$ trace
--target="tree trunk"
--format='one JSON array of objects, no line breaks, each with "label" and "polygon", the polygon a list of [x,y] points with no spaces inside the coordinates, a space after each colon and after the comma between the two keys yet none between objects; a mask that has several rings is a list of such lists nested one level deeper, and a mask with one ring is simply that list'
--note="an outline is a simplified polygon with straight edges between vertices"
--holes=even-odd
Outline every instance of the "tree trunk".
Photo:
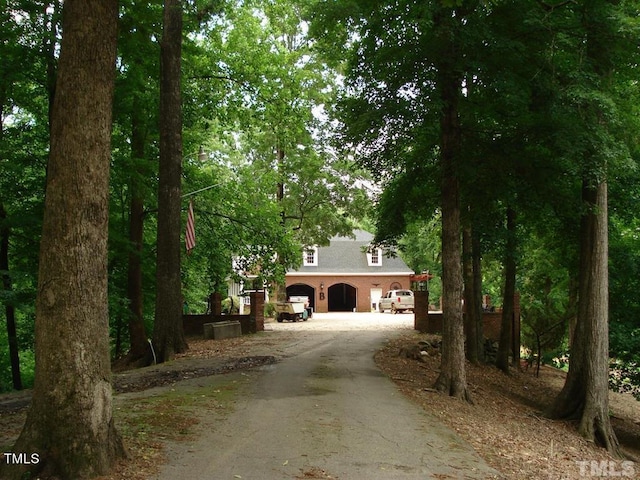
[{"label": "tree trunk", "polygon": [[464,326],[466,342],[466,358],[472,363],[478,364],[483,360],[482,338],[482,317],[480,285],[477,280],[479,276],[479,263],[476,263],[474,248],[474,235],[471,223],[470,210],[468,210],[469,215],[465,218],[463,230],[463,266],[465,310],[464,317]]},{"label": "tree trunk", "polygon": [[181,246],[180,242],[181,228],[182,122],[181,89],[182,13],[182,2],[178,0],[165,0],[163,37],[161,43],[160,144],[160,157],[158,207],[156,292],[154,333],[153,340],[157,362],[168,361],[187,349],[182,322],[181,265]]},{"label": "tree trunk", "polygon": [[503,296],[503,305],[499,345],[496,360],[496,366],[505,373],[509,373],[509,355],[513,353],[513,358],[515,359],[515,352],[512,352],[513,323],[514,315],[514,304],[516,277],[516,252],[517,248],[516,225],[516,213],[510,206],[507,210],[507,239],[505,247],[505,284]]},{"label": "tree trunk", "polygon": [[457,164],[459,160],[461,139],[458,112],[458,105],[461,83],[455,67],[457,51],[454,41],[457,21],[450,9],[442,8],[434,20],[435,28],[439,28],[443,56],[438,65],[437,85],[442,103],[442,110],[440,116],[440,130],[441,146],[440,157],[442,177],[441,190],[442,205],[443,331],[441,369],[434,388],[451,396],[471,401],[466,381],[462,300],[463,296],[461,254],[461,228],[459,198],[459,182],[457,172]]},{"label": "tree trunk", "polygon": [[[585,212],[581,218],[577,321],[574,330],[569,369],[565,384],[551,409],[551,415],[556,418],[579,419],[578,431],[588,440],[601,445],[614,455],[621,456],[617,438],[610,423],[608,387],[609,373],[609,333],[608,329],[609,309],[608,260],[608,193],[606,175],[608,165],[606,159],[601,158],[597,143],[589,154],[587,171],[583,174],[582,199]],[[610,24],[615,16],[615,2],[587,2],[582,19],[586,34],[586,59],[596,77],[598,95],[605,94],[604,87],[611,89],[613,69],[612,56],[614,52],[608,34],[619,27],[618,23]],[[602,135],[609,135],[608,114],[603,113],[599,98],[594,107],[597,116],[587,119],[604,131]]]},{"label": "tree trunk", "polygon": [[482,304],[482,255],[480,238],[477,229],[473,228],[472,233],[472,252],[473,274],[475,301],[475,311],[478,312],[476,319],[476,336],[478,361],[485,362],[484,331]]},{"label": "tree trunk", "polygon": [[564,386],[552,407],[551,416],[555,418],[579,420],[579,431],[587,440],[595,442],[616,455],[620,455],[619,445],[610,423],[609,413],[608,380],[609,357],[608,352],[608,235],[607,190],[607,182],[601,182],[594,189],[585,181],[582,191],[584,201],[588,210],[581,221],[578,320],[576,325],[568,375]]},{"label": "tree trunk", "polygon": [[457,178],[450,176],[445,176],[442,188],[442,222],[443,302],[443,324],[441,370],[435,384],[435,388],[452,396],[470,401],[470,395],[467,388],[466,379],[464,337],[462,303],[462,282],[460,240],[460,221],[458,203],[458,183]]},{"label": "tree trunk", "polygon": [[[19,352],[16,329],[15,316],[15,308],[10,300],[5,302],[5,313],[7,325],[7,334],[11,367],[13,388],[16,390],[22,390],[22,384],[20,371]],[[0,201],[0,276],[2,279],[2,287],[5,292],[11,292],[13,287],[9,269],[9,240],[11,232],[9,226],[5,223],[7,220],[7,213],[1,200]],[[0,144],[3,140],[4,128],[3,122],[4,114],[4,106],[6,99],[7,84],[0,85]]]},{"label": "tree trunk", "polygon": [[145,149],[146,133],[137,100],[134,99],[134,107],[132,113],[132,158],[135,166],[130,182],[131,199],[129,221],[129,238],[131,250],[128,257],[128,275],[127,294],[129,301],[129,317],[128,326],[130,342],[130,348],[127,361],[133,363],[148,356],[149,350],[144,322],[143,307],[142,256],[144,225],[144,205],[140,185],[139,175],[142,175],[141,168],[137,165],[145,159]]},{"label": "tree trunk", "polygon": [[[284,164],[285,154],[285,150],[279,144],[276,150],[277,154],[276,164],[279,177],[276,194],[276,200],[280,207],[281,225],[284,232],[286,232],[287,227],[286,222],[286,214],[284,202],[285,192]],[[286,279],[282,283],[278,281],[273,283],[273,294],[277,302],[284,302],[287,300],[286,285]],[[279,254],[277,261],[283,264],[284,262],[284,258]],[[287,269],[283,265],[283,270]]]},{"label": "tree trunk", "polygon": [[[19,352],[16,329],[15,314],[15,308],[12,304],[11,300],[7,300],[5,304],[5,313],[7,325],[7,334],[11,367],[13,388],[20,391],[22,388],[20,369]],[[6,212],[2,203],[0,203],[0,275],[2,278],[2,287],[4,291],[8,293],[12,291],[12,281],[9,272],[9,246],[10,228],[5,224],[7,217]],[[2,127],[0,123],[0,139]]]},{"label": "tree trunk", "polygon": [[63,36],[52,116],[51,143],[39,264],[38,291],[36,302],[35,348],[37,358],[32,403],[22,432],[12,451],[39,454],[39,463],[27,465],[2,465],[0,475],[3,479],[23,478],[27,469],[43,477],[54,476],[66,479],[84,479],[107,473],[116,459],[124,454],[122,442],[115,428],[112,413],[112,395],[109,347],[107,284],[107,256],[110,148],[118,5],[116,0],[65,0],[63,17]]}]

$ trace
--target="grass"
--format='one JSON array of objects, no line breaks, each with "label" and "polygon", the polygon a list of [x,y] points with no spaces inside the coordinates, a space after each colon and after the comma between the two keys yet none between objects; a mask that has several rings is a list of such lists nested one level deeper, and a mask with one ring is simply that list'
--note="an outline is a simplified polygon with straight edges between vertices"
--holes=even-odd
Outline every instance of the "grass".
[{"label": "grass", "polygon": [[234,402],[243,383],[241,375],[231,374],[208,377],[206,386],[161,389],[116,397],[114,413],[117,428],[123,439],[129,458],[120,462],[109,476],[100,477],[100,480],[142,480],[156,474],[164,460],[164,441],[186,441],[194,438],[201,418],[206,415],[226,415],[232,411]]}]

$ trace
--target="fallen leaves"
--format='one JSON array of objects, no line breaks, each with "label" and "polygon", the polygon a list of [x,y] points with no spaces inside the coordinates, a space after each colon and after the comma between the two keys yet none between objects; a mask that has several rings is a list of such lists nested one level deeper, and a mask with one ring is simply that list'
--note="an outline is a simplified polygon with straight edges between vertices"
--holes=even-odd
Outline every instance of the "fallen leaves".
[{"label": "fallen leaves", "polygon": [[[438,374],[440,357],[432,352],[419,361],[407,359],[403,352],[410,351],[410,346],[430,337],[416,332],[390,342],[376,354],[376,363],[396,384],[400,390],[446,424],[472,445],[489,464],[511,479],[582,479],[579,466],[582,461],[610,461],[611,457],[603,449],[595,447],[580,437],[571,423],[548,420],[543,413],[561,389],[565,374],[550,368],[543,368],[539,379],[530,372],[514,371],[508,376],[491,366],[476,366],[467,364],[467,380],[473,395],[474,405],[438,393],[432,388]],[[614,423],[616,430],[625,432],[624,437],[635,443],[635,449],[640,443],[640,426],[634,423],[640,412],[640,404],[631,397],[612,394],[611,408],[617,413]],[[628,450],[632,454],[640,456],[639,450]]]}]

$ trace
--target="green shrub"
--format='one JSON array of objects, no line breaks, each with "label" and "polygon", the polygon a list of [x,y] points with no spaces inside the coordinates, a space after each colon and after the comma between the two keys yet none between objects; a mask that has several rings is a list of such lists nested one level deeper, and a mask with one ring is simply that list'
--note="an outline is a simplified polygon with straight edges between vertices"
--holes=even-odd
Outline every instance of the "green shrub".
[{"label": "green shrub", "polygon": [[227,314],[239,314],[240,298],[236,296],[231,296],[224,299],[221,303],[222,313]]},{"label": "green shrub", "polygon": [[270,302],[264,304],[264,317],[267,318],[275,318],[276,314],[276,310],[275,303]]}]

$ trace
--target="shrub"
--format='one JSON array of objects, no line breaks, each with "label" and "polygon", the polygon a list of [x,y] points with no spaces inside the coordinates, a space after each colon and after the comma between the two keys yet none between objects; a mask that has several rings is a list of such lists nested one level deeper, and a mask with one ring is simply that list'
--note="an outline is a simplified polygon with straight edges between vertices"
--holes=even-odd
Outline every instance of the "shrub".
[{"label": "shrub", "polygon": [[267,318],[275,318],[276,314],[276,308],[274,303],[270,302],[264,304],[264,317]]}]

